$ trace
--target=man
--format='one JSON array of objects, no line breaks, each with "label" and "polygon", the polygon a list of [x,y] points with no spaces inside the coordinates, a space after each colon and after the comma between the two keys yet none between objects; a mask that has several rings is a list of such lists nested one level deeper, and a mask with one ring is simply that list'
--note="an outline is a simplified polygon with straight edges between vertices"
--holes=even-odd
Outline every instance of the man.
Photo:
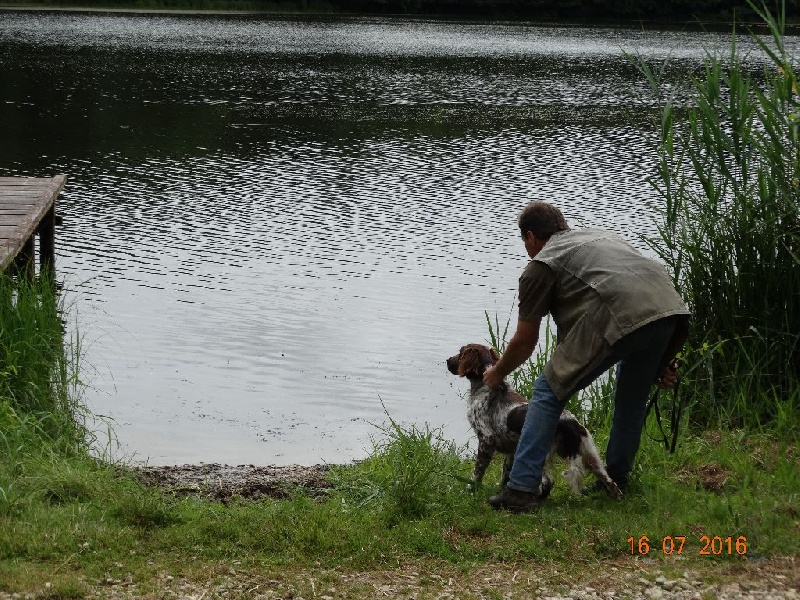
[{"label": "man", "polygon": [[650,387],[657,378],[663,387],[673,387],[678,373],[674,358],[686,338],[689,313],[663,267],[643,256],[619,236],[599,230],[570,230],[559,208],[538,200],[524,207],[517,220],[530,261],[519,280],[519,315],[517,328],[500,360],[484,373],[484,382],[493,388],[531,356],[536,347],[542,318],[549,313],[558,327],[558,342],[550,360],[534,383],[530,406],[522,429],[509,481],[502,493],[489,499],[493,507],[517,512],[533,510],[539,505],[542,471],[555,434],[556,425],[568,399],[617,364],[613,422],[606,454],[607,471],[624,492],[633,466],[645,420]]}]

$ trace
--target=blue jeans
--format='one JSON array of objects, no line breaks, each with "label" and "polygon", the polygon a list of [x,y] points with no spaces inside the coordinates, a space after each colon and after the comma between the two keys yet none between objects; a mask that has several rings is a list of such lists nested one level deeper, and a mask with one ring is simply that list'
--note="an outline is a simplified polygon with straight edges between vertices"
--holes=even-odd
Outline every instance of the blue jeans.
[{"label": "blue jeans", "polygon": [[[617,364],[613,421],[606,453],[606,464],[609,475],[623,491],[626,487],[640,443],[641,433],[644,425],[650,388],[662,367],[661,360],[675,329],[676,321],[675,317],[668,317],[649,324],[625,336],[611,347],[611,354],[598,368],[578,383],[567,398],[590,384],[613,366]],[[544,376],[540,375],[534,383],[531,400],[516,451],[508,487],[514,490],[539,493],[543,469],[554,439],[559,418],[567,403],[558,400]]]}]

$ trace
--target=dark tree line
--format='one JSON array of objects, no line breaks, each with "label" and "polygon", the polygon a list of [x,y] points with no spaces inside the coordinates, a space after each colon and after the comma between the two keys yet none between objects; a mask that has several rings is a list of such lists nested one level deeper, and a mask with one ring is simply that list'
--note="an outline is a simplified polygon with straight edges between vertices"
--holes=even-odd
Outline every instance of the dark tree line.
[{"label": "dark tree line", "polygon": [[[557,21],[576,24],[640,22],[673,22],[691,25],[729,24],[735,21],[749,23],[761,23],[761,19],[749,7],[747,0],[6,0],[6,5],[40,3],[47,5],[74,5],[90,7],[112,7],[237,10],[277,12],[338,13],[416,15],[429,15],[521,19],[537,21]],[[800,19],[800,0],[766,0],[768,9],[775,15],[781,15],[781,2],[785,2],[787,22],[796,25]],[[754,0],[760,8],[762,0]]]},{"label": "dark tree line", "polygon": [[[412,14],[474,15],[478,16],[517,17],[548,20],[561,19],[568,21],[599,21],[616,19],[658,21],[711,21],[730,22],[736,19],[758,21],[745,0],[327,0],[337,8],[346,11]],[[786,0],[786,12],[788,17],[797,17],[800,13],[800,0]],[[775,14],[780,14],[780,6],[771,1],[767,7]]]}]

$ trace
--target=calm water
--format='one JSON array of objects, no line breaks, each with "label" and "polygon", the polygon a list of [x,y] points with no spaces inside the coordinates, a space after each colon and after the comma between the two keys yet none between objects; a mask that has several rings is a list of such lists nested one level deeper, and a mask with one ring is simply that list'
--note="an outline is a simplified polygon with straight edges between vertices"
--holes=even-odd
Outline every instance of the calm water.
[{"label": "calm water", "polygon": [[694,69],[708,49],[727,49],[728,35],[542,27],[525,24],[365,18],[331,19],[0,12],[0,175],[69,175],[59,206],[66,222],[58,232],[58,269],[68,293],[71,332],[81,332],[86,401],[96,413],[110,418],[119,443],[113,454],[163,464],[199,461],[266,464],[341,462],[364,456],[388,414],[401,423],[441,427],[444,436],[461,444],[471,441],[463,397],[467,385],[447,373],[443,360],[466,342],[488,339],[484,312],[514,321],[516,279],[527,260],[515,226],[515,214],[531,198],[549,199],[562,206],[572,224],[613,228],[635,243],[654,226],[645,204],[655,197],[645,179],[653,170],[653,107],[623,50]]}]

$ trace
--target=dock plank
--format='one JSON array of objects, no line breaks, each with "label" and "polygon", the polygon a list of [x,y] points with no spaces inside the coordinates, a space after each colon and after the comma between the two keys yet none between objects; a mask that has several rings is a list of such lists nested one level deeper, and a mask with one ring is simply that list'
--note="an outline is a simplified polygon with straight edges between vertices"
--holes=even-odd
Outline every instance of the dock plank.
[{"label": "dock plank", "polygon": [[0,270],[5,269],[23,249],[26,243],[33,237],[40,225],[54,210],[56,199],[66,183],[66,176],[58,175],[50,178],[14,177],[0,177]]}]

